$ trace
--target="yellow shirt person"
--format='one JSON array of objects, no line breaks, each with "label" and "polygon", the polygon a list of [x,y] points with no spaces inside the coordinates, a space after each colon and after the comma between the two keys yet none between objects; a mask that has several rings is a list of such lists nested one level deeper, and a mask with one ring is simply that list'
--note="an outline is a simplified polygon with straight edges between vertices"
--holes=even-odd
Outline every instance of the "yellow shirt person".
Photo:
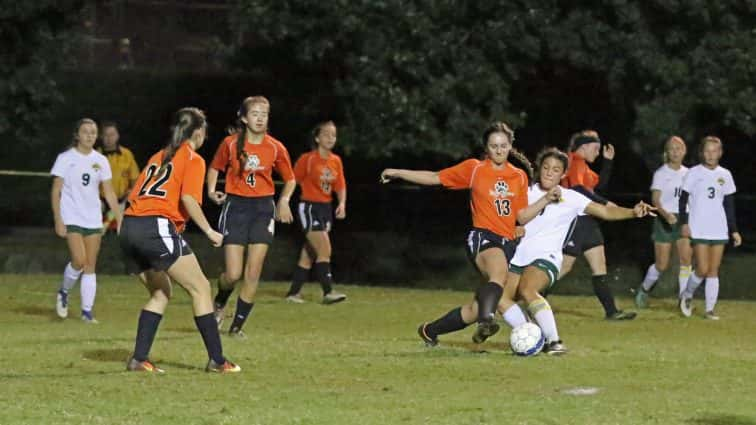
[{"label": "yellow shirt person", "polygon": [[[112,173],[112,179],[111,183],[123,210],[126,198],[140,174],[140,170],[131,151],[118,143],[120,137],[117,126],[113,121],[106,121],[101,124],[102,138],[102,147],[98,148],[99,152],[106,156],[110,165]],[[104,228],[108,229],[112,223],[111,217],[114,215],[109,211],[106,215],[104,221]]]}]

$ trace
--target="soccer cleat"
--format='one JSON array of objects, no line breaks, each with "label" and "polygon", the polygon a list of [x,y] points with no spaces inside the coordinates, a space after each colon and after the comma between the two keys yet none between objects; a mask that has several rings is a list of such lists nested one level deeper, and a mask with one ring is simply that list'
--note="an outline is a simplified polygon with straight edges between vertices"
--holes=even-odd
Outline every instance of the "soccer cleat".
[{"label": "soccer cleat", "polygon": [[428,347],[433,347],[437,346],[438,342],[437,337],[431,337],[427,334],[426,329],[427,323],[424,323],[419,326],[417,330],[418,334],[424,343]]},{"label": "soccer cleat", "polygon": [[684,298],[680,298],[679,305],[682,315],[686,317],[690,317],[692,315],[693,309],[692,302],[692,298],[686,298],[682,297]]},{"label": "soccer cleat", "polygon": [[630,311],[626,312],[621,310],[619,310],[614,313],[605,317],[606,320],[611,321],[621,321],[632,320],[638,315],[634,312]]},{"label": "soccer cleat", "polygon": [[484,342],[499,331],[500,326],[492,320],[488,321],[479,322],[475,332],[472,337],[473,343],[480,344]]},{"label": "soccer cleat", "polygon": [[720,320],[720,317],[717,315],[715,313],[712,309],[711,311],[707,311],[704,316],[705,319],[710,320]]},{"label": "soccer cleat", "polygon": [[322,303],[328,305],[337,303],[347,300],[347,295],[336,292],[331,292],[329,293],[324,295],[323,298]]},{"label": "soccer cleat", "polygon": [[307,302],[302,298],[301,294],[297,293],[299,294],[288,295],[285,299],[289,302],[297,304],[302,304]]},{"label": "soccer cleat", "polygon": [[241,368],[239,366],[228,360],[225,360],[224,364],[219,364],[210,359],[207,364],[205,371],[210,372],[218,373],[222,374],[237,373],[241,372]]},{"label": "soccer cleat", "polygon": [[648,293],[641,287],[640,286],[636,292],[635,299],[635,303],[636,307],[640,309],[644,309],[648,307]]},{"label": "soccer cleat", "polygon": [[544,346],[542,352],[548,355],[555,356],[566,354],[568,350],[566,348],[563,344],[561,340],[557,340],[555,341],[547,342]]},{"label": "soccer cleat", "polygon": [[82,310],[81,315],[81,321],[87,324],[99,324],[98,320],[94,318],[91,311],[88,311]]},{"label": "soccer cleat", "polygon": [[228,334],[230,338],[238,339],[243,340],[247,339],[247,337],[245,333],[240,329],[231,329]]},{"label": "soccer cleat", "polygon": [[57,291],[56,308],[56,312],[59,317],[63,319],[67,318],[68,314],[68,293],[62,290]]},{"label": "soccer cleat", "polygon": [[154,364],[149,360],[141,361],[136,360],[135,358],[131,357],[127,364],[126,371],[145,372],[161,374],[165,373],[165,371]]},{"label": "soccer cleat", "polygon": [[215,306],[214,315],[215,320],[217,324],[218,330],[221,330],[222,326],[225,316],[225,306],[220,306],[216,304]]}]

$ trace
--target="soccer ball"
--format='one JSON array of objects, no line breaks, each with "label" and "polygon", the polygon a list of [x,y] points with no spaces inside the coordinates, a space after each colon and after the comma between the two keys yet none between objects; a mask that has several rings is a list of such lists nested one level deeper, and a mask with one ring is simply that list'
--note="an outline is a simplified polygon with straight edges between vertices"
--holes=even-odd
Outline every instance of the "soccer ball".
[{"label": "soccer ball", "polygon": [[540,328],[535,323],[525,323],[513,329],[510,335],[510,345],[513,353],[519,356],[533,356],[539,353],[542,349],[544,345],[544,338]]}]

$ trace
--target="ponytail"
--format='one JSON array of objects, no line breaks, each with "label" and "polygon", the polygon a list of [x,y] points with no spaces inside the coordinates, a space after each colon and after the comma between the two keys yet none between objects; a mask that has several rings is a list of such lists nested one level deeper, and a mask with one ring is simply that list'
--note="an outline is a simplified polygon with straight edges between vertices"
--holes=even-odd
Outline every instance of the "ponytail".
[{"label": "ponytail", "polygon": [[237,113],[237,119],[234,125],[227,127],[227,131],[229,135],[237,134],[236,145],[236,159],[239,165],[239,175],[242,176],[243,174],[248,155],[244,150],[244,145],[246,141],[246,125],[241,119],[246,116],[250,108],[254,104],[262,104],[267,105],[270,109],[270,102],[263,96],[249,96],[243,100]]},{"label": "ponytail", "polygon": [[511,148],[509,153],[508,162],[512,163],[517,167],[521,169],[526,173],[528,180],[528,186],[533,181],[534,175],[534,171],[531,163],[527,157],[521,152],[515,148]]},{"label": "ponytail", "polygon": [[164,149],[163,159],[160,168],[154,175],[155,177],[160,176],[164,172],[183,142],[190,138],[195,131],[200,128],[206,126],[206,118],[204,112],[197,108],[193,107],[185,107],[176,112],[171,128],[172,134],[169,142]]}]

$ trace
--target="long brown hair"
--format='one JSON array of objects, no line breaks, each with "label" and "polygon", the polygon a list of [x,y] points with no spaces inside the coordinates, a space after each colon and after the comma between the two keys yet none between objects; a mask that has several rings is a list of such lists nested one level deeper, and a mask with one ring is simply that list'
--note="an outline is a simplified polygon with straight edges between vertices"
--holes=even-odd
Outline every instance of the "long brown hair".
[{"label": "long brown hair", "polygon": [[156,177],[162,174],[183,142],[191,138],[193,134],[196,130],[206,126],[206,117],[203,111],[195,107],[185,107],[176,112],[171,126],[172,134],[168,143],[164,149],[164,153],[161,165],[159,169],[154,175]]},{"label": "long brown hair", "polygon": [[326,121],[322,121],[318,123],[312,128],[311,133],[310,147],[314,149],[317,148],[317,144],[315,140],[320,134],[323,128],[329,125],[336,127],[335,123],[331,119]]},{"label": "long brown hair", "polygon": [[[506,135],[512,145],[515,139],[514,132],[505,122],[499,121],[490,124],[485,129],[481,139],[484,149],[487,145],[490,135],[496,133],[502,133]],[[521,152],[515,148],[511,146],[507,160],[515,166],[521,169],[526,173],[529,180],[532,180],[533,176],[533,168],[531,163],[527,157]]]},{"label": "long brown hair", "polygon": [[263,96],[249,96],[243,100],[237,113],[237,119],[234,125],[228,127],[227,132],[232,135],[237,134],[236,145],[236,158],[239,164],[239,174],[242,175],[244,171],[244,165],[247,160],[247,155],[244,150],[244,146],[246,139],[246,132],[247,126],[242,120],[247,114],[252,105],[257,104],[265,104],[270,110],[270,102]]}]

